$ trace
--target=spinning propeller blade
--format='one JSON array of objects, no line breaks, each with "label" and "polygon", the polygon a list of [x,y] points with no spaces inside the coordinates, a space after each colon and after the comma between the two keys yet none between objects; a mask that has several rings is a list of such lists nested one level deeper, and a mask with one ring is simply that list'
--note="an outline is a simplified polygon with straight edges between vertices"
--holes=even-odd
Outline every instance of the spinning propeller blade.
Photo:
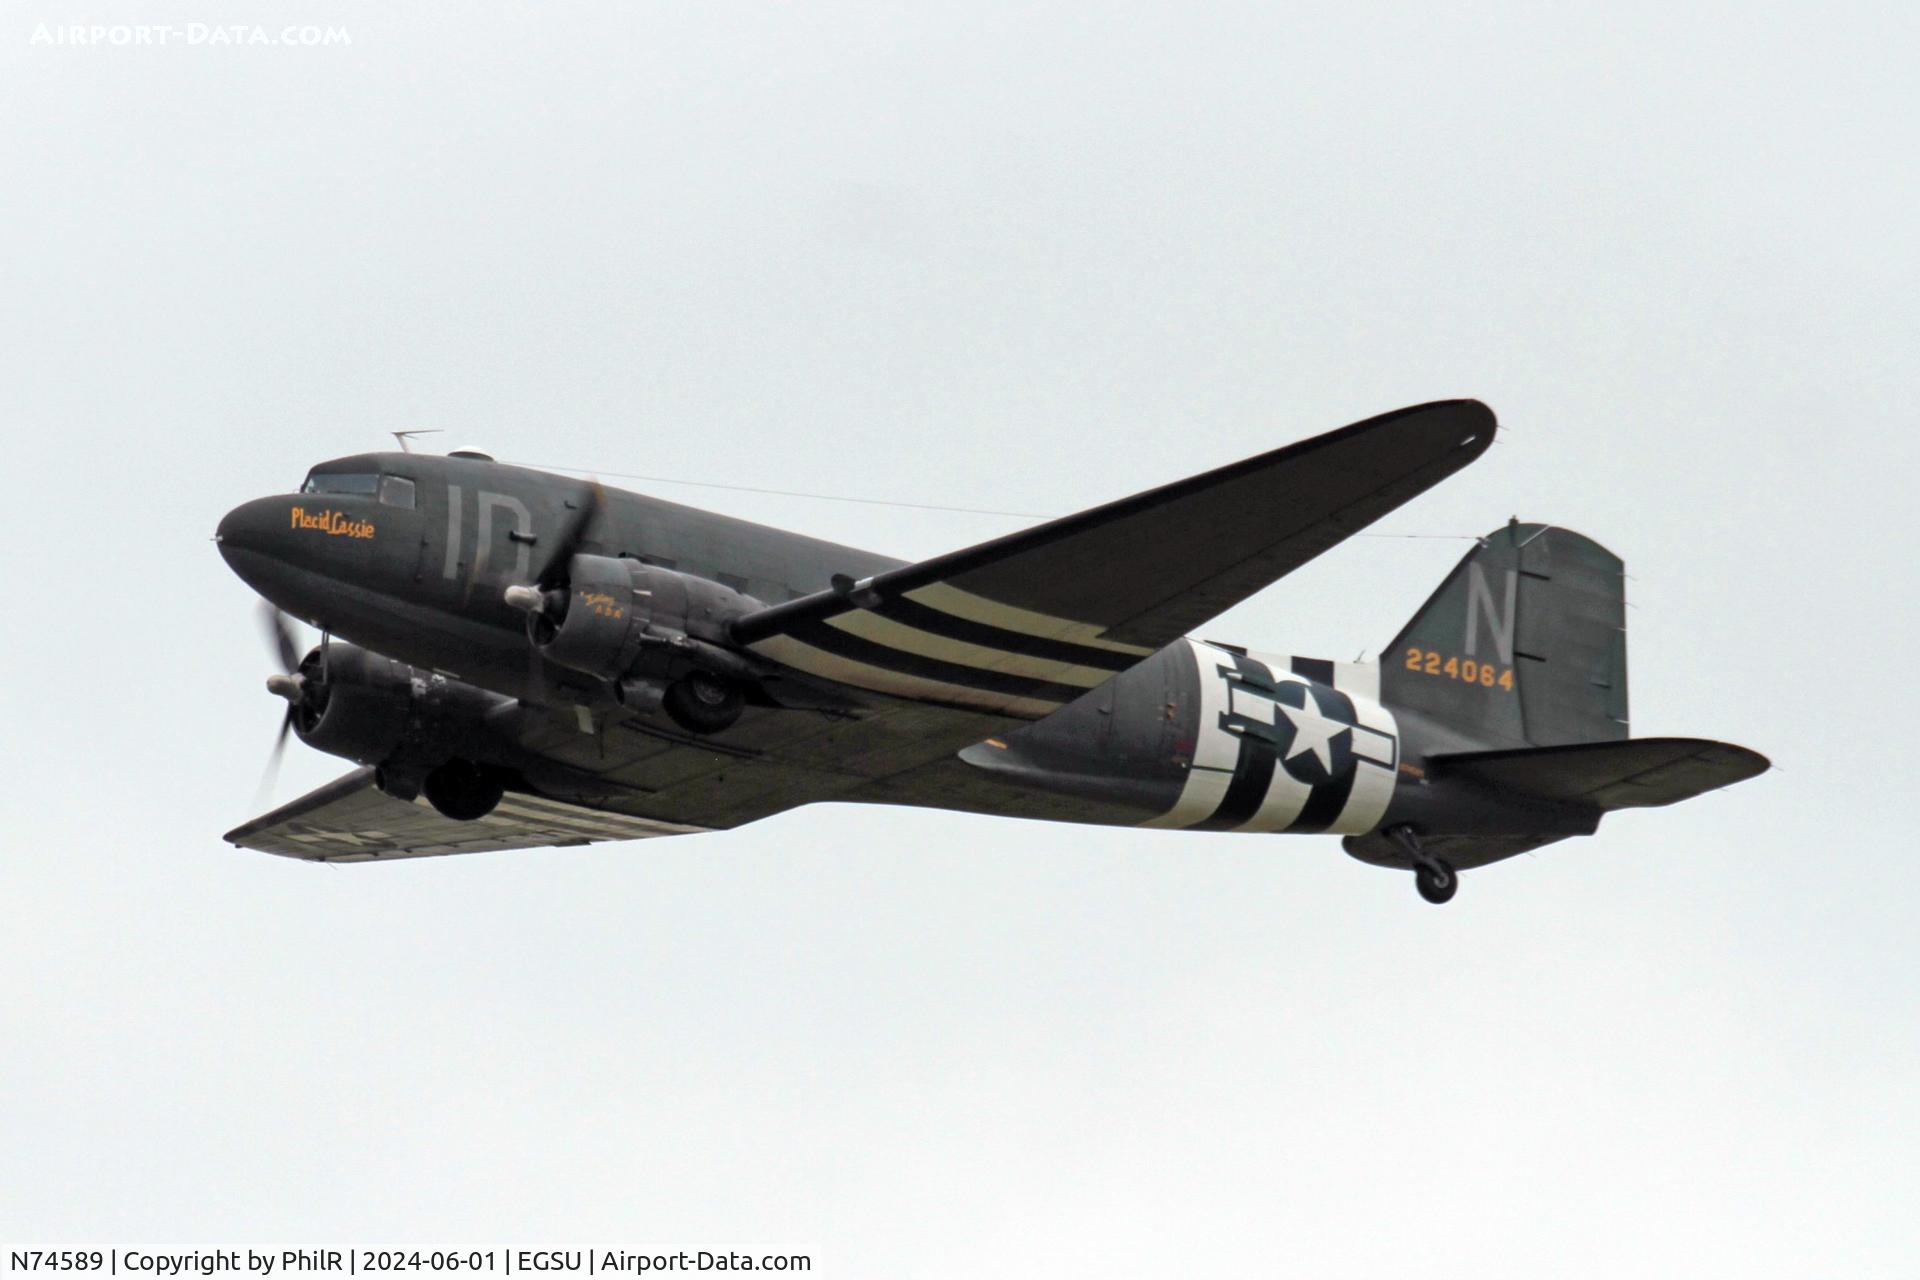
[{"label": "spinning propeller blade", "polygon": [[281,671],[288,674],[295,673],[299,664],[299,652],[289,621],[285,614],[267,602],[261,601],[259,607],[259,618],[267,636],[269,645],[279,659]]},{"label": "spinning propeller blade", "polygon": [[290,704],[283,716],[255,795],[254,807],[263,807],[269,802],[276,783],[288,737],[292,729],[294,717],[297,711],[296,706]]},{"label": "spinning propeller blade", "polygon": [[285,614],[263,600],[259,607],[259,617],[271,651],[278,660],[281,670],[268,680],[268,689],[288,702],[255,795],[255,806],[264,805],[271,796],[303,693],[299,672],[300,656],[290,621]]},{"label": "spinning propeller blade", "polygon": [[529,632],[527,689],[528,699],[537,706],[549,703],[549,688],[544,659],[532,638],[532,631],[542,616],[549,619],[565,609],[564,589],[568,583],[570,564],[604,505],[604,494],[598,480],[584,483],[572,503],[573,510],[541,564],[532,586],[517,585],[507,588],[506,597],[509,604],[529,612]]},{"label": "spinning propeller blade", "polygon": [[576,499],[574,511],[560,532],[535,578],[535,583],[542,591],[557,587],[566,581],[568,565],[581,544],[603,505],[603,491],[598,481],[590,481],[582,486]]}]

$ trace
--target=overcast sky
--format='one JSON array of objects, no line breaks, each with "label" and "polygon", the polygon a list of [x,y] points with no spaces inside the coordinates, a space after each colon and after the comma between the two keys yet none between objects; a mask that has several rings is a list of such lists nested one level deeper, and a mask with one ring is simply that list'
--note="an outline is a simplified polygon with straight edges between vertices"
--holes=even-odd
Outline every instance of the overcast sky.
[{"label": "overcast sky", "polygon": [[[0,442],[11,570],[0,685],[0,1240],[780,1243],[813,1248],[821,1275],[1911,1275],[1920,1248],[1914,721],[1917,270],[1913,5],[1611,5],[1552,19],[1544,7],[815,5],[521,6],[19,1],[0,25]],[[1343,658],[1381,647],[1477,534],[1516,514],[1588,532],[1628,562],[1634,732],[1724,737],[1774,758],[1763,779],[1469,875],[1449,908],[1422,904],[1408,878],[1348,860],[1334,839],[1108,830],[828,805],[702,838],[362,867],[320,868],[227,848],[218,835],[247,816],[278,713],[250,596],[207,541],[224,510],[409,427],[534,463],[1018,512],[1065,513],[1406,404],[1465,394],[1494,406],[1505,434],[1485,459],[1378,526],[1437,539],[1356,538],[1205,629],[1253,648]],[[914,558],[1001,534],[1022,521],[633,483],[656,494]],[[192,22],[336,25],[344,48],[188,45]],[[47,47],[35,27],[69,22],[178,24],[168,47]],[[295,745],[276,802],[348,767]]]}]

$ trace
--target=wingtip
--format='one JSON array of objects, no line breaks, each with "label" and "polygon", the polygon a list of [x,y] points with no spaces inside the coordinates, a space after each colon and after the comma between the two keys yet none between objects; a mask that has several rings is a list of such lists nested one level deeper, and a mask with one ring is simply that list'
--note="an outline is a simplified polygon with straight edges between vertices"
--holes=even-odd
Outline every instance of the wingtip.
[{"label": "wingtip", "polygon": [[1460,399],[1444,403],[1453,411],[1453,416],[1458,419],[1457,428],[1463,433],[1456,447],[1465,450],[1471,450],[1474,457],[1484,453],[1492,444],[1498,433],[1498,419],[1491,407],[1476,399]]},{"label": "wingtip", "polygon": [[1390,422],[1401,422],[1438,435],[1452,435],[1454,453],[1466,452],[1468,461],[1478,456],[1491,446],[1498,433],[1498,419],[1491,407],[1478,399],[1456,398],[1432,401],[1403,408],[1355,425],[1354,430],[1380,426]]},{"label": "wingtip", "polygon": [[1738,773],[1722,785],[1730,785],[1756,777],[1770,770],[1773,766],[1771,760],[1761,753],[1745,746],[1716,739],[1675,739],[1681,742],[1694,741],[1710,755],[1732,766],[1737,766]]},{"label": "wingtip", "polygon": [[1759,776],[1772,769],[1773,763],[1770,758],[1755,750],[1734,744],[1725,744],[1750,771],[1742,776],[1741,781]]}]

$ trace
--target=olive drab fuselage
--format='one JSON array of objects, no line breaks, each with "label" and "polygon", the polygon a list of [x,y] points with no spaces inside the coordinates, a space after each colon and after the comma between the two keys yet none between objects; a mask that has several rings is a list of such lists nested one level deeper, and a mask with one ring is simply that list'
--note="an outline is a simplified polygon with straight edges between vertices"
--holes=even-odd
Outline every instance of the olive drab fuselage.
[{"label": "olive drab fuselage", "polygon": [[[1415,869],[1430,901],[1452,896],[1454,872],[1593,829],[1611,808],[1668,803],[1760,772],[1766,760],[1742,748],[1690,739],[1628,740],[1623,565],[1579,533],[1516,521],[1481,540],[1374,663],[1283,656],[1180,634],[1485,452],[1494,426],[1484,406],[1461,400],[1404,410],[984,544],[915,564],[600,485],[475,457],[374,452],[316,465],[299,492],[245,502],[223,519],[216,539],[230,566],[275,607],[320,629],[329,640],[268,685],[289,702],[288,726],[309,744],[359,762],[382,793],[467,822],[503,805],[534,833],[518,845],[729,828],[819,800],[899,804],[1105,825],[1249,833],[1337,833],[1361,860]],[[463,851],[443,827],[398,840],[378,827],[417,824],[410,810],[380,810],[345,781],[237,832],[271,851],[321,857]],[[623,816],[629,827],[592,823],[593,813]]]}]

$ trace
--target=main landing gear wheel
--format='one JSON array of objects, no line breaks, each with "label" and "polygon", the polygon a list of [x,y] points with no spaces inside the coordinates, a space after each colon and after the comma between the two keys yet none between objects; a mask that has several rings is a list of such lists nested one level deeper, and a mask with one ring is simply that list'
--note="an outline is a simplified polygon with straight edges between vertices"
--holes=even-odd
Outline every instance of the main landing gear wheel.
[{"label": "main landing gear wheel", "polygon": [[474,821],[489,814],[503,797],[504,787],[497,773],[464,760],[454,759],[447,761],[428,773],[423,782],[422,790],[431,805],[443,816],[459,821]]},{"label": "main landing gear wheel", "polygon": [[1443,904],[1451,900],[1458,888],[1458,876],[1451,866],[1442,860],[1432,859],[1415,865],[1416,886],[1421,897],[1431,904]]},{"label": "main landing gear wheel", "polygon": [[738,720],[744,707],[744,692],[737,684],[706,672],[695,671],[677,680],[667,690],[661,703],[668,716],[689,733],[697,735],[715,733],[725,729]]},{"label": "main landing gear wheel", "polygon": [[1425,853],[1415,831],[1409,826],[1401,825],[1386,832],[1400,847],[1414,870],[1417,890],[1423,899],[1432,904],[1443,904],[1451,900],[1458,888],[1458,875],[1449,863]]}]

